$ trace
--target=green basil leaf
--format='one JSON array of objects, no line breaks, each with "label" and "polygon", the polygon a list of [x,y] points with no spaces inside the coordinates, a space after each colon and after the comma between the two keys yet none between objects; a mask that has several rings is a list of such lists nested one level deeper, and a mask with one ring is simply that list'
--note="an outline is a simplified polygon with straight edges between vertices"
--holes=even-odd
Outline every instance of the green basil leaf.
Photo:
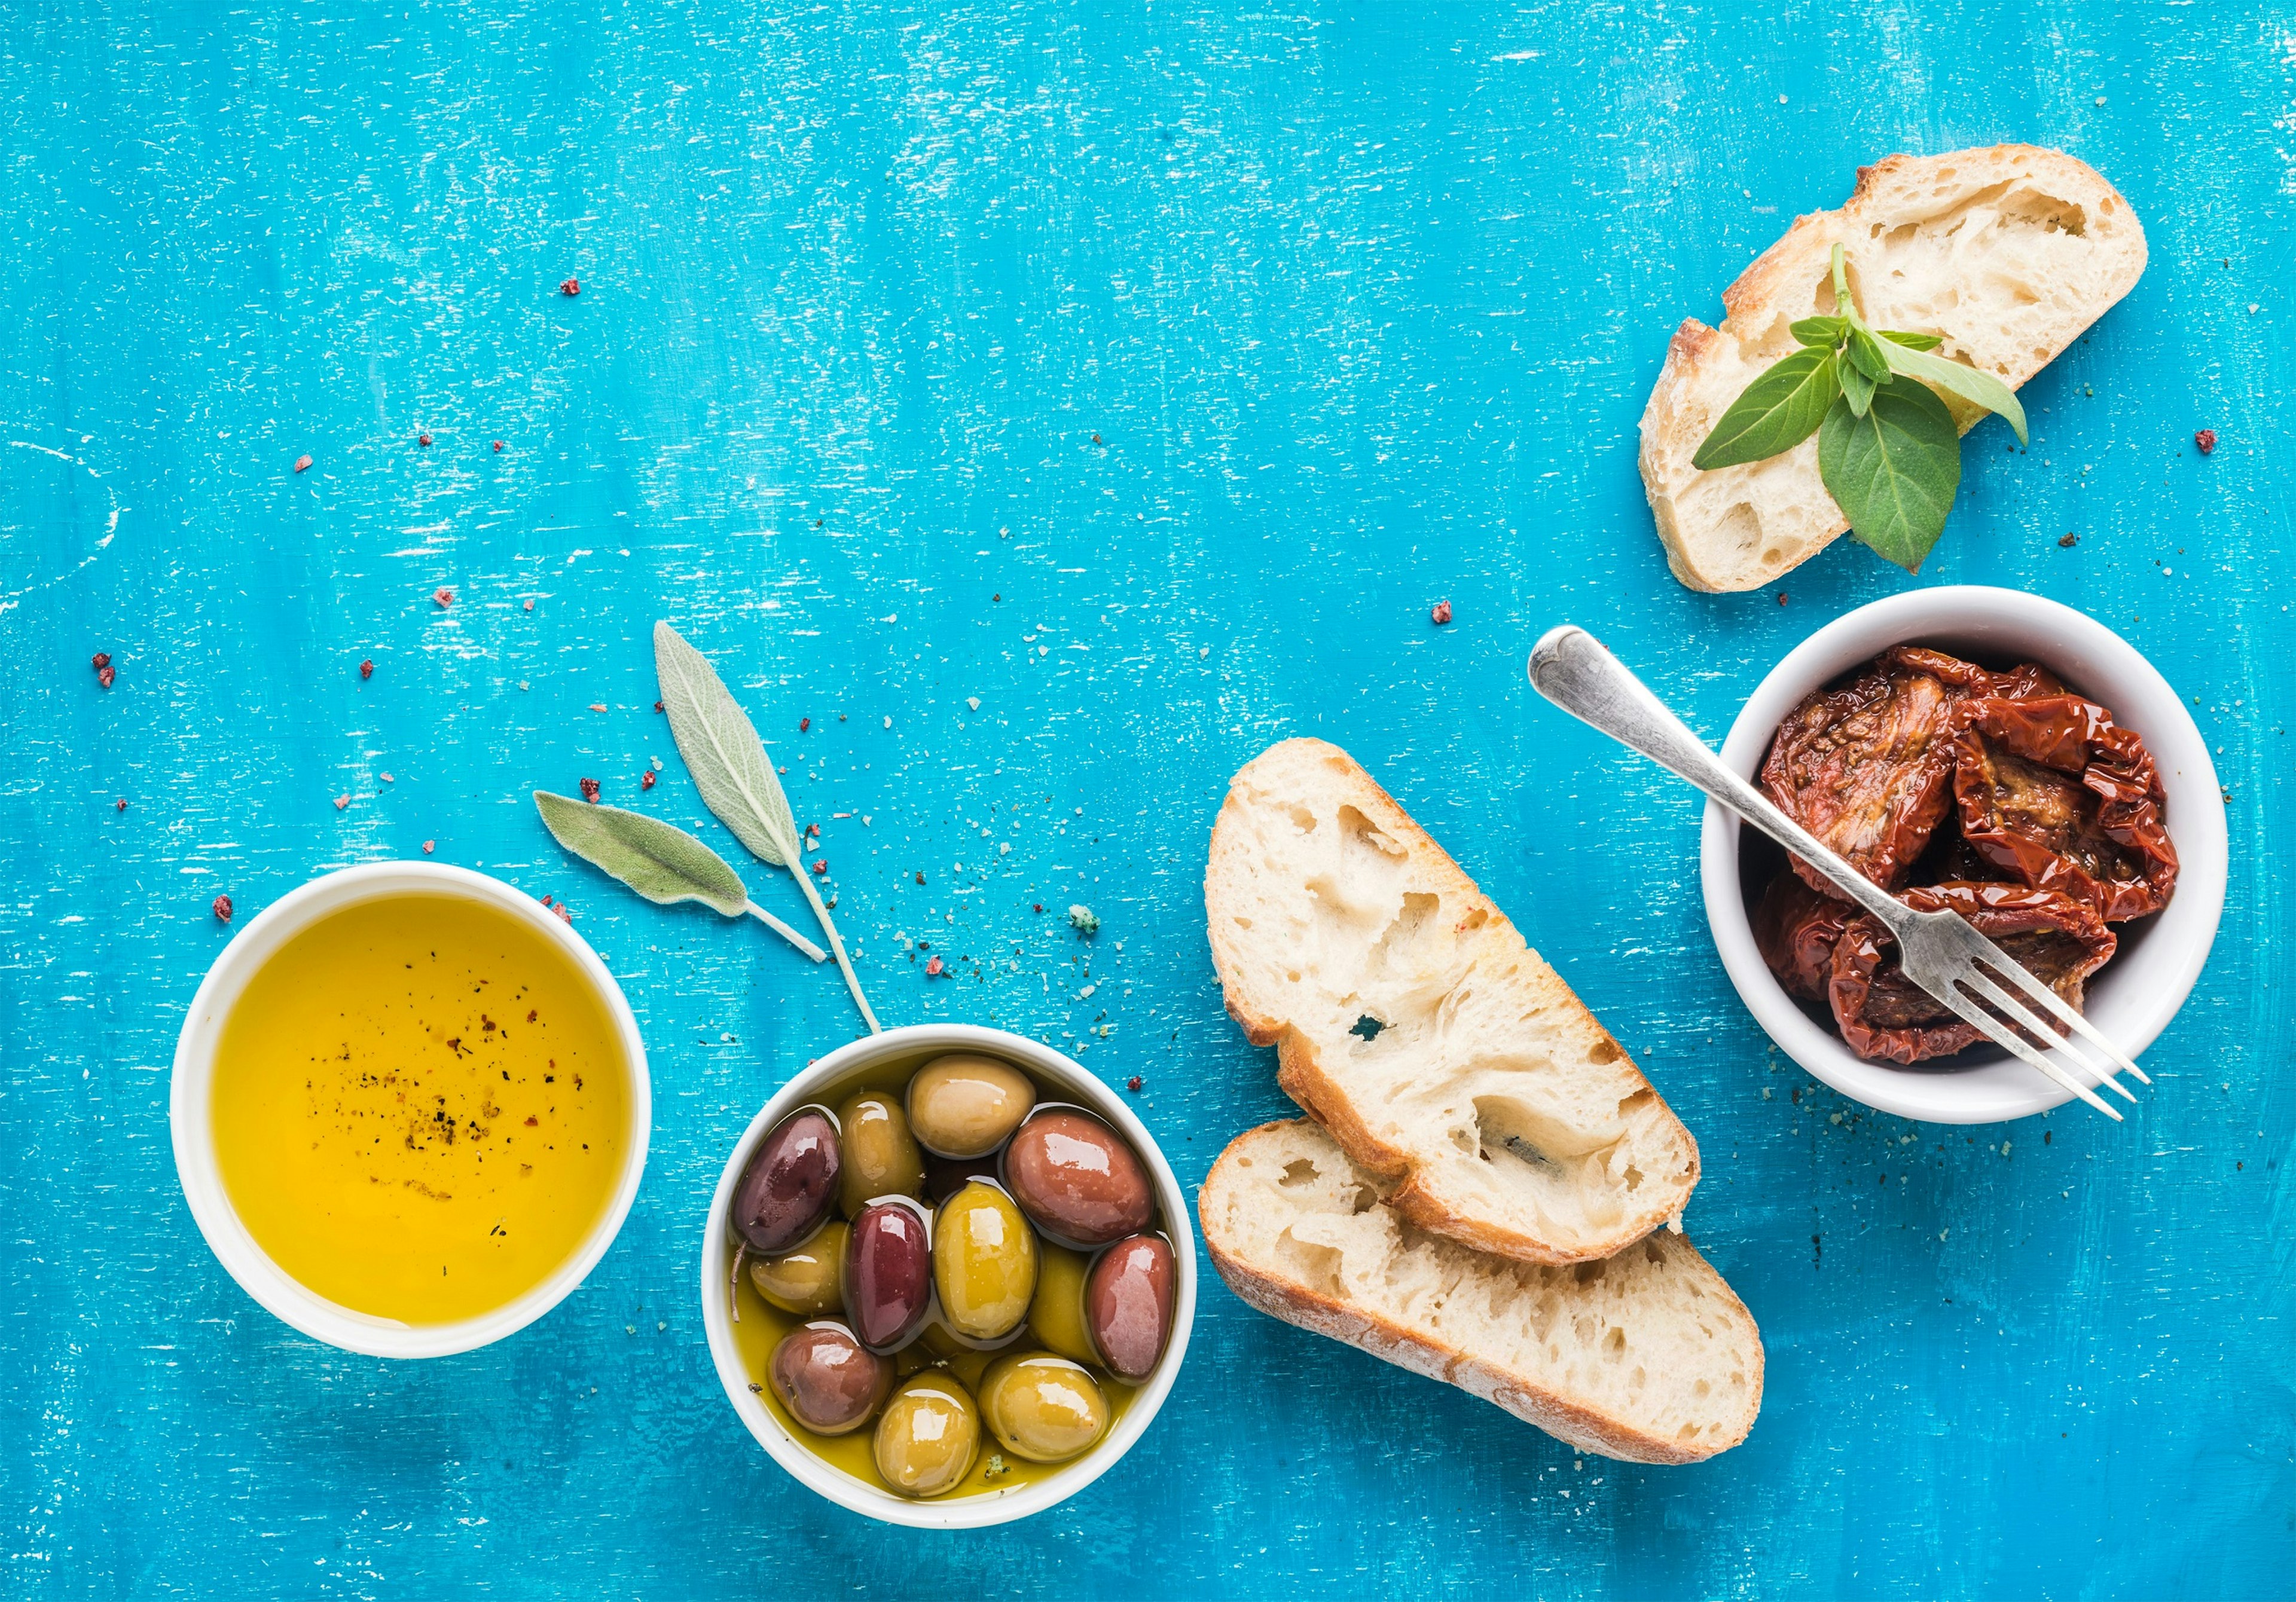
[{"label": "green basil leaf", "polygon": [[1893,331],[1882,331],[1881,338],[1908,348],[1919,351],[1932,350],[1943,343],[1941,337],[1931,334]]},{"label": "green basil leaf", "polygon": [[1767,459],[1792,448],[1816,430],[1839,391],[1836,359],[1832,350],[1805,347],[1784,357],[1760,374],[1724,413],[1693,459],[1695,469],[1707,470]]},{"label": "green basil leaf", "polygon": [[2027,421],[2021,404],[2007,386],[1991,373],[1920,350],[1892,346],[1884,348],[1889,365],[1898,373],[1938,386],[2008,421],[2021,445],[2028,440]]},{"label": "green basil leaf", "polygon": [[741,915],[750,903],[745,887],[736,871],[702,840],[671,825],[631,811],[590,804],[543,790],[533,795],[545,825],[562,846],[658,904],[699,900],[728,918]]},{"label": "green basil leaf", "polygon": [[1877,386],[1874,380],[1856,366],[1846,361],[1839,363],[1839,380],[1843,396],[1853,415],[1862,417],[1866,415]]},{"label": "green basil leaf", "polygon": [[1877,389],[1865,417],[1855,416],[1845,404],[1829,411],[1819,435],[1819,469],[1824,486],[1849,521],[1854,536],[1887,559],[1914,573],[1939,538],[1956,493],[1961,470],[1958,437],[1951,414],[1934,393],[1918,382],[1893,382]]},{"label": "green basil leaf", "polygon": [[1849,326],[1847,319],[1838,315],[1820,315],[1797,321],[1790,325],[1792,335],[1802,345],[1832,349],[1840,344]]},{"label": "green basil leaf", "polygon": [[1878,384],[1887,380],[1890,372],[1888,361],[1878,341],[1861,326],[1853,326],[1849,332],[1846,354],[1849,363]]}]

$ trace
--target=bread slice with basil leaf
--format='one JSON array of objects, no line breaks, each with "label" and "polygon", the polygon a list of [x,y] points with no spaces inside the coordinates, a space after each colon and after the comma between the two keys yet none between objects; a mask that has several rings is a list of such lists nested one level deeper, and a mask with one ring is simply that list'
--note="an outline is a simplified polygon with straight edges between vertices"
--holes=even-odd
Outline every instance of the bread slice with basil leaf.
[{"label": "bread slice with basil leaf", "polygon": [[1241,1299],[1271,1316],[1464,1389],[1585,1451],[1638,1463],[1678,1464],[1709,1458],[1745,1440],[1760,1409],[1765,1355],[1755,1320],[1721,1277],[1680,1234],[1660,1230],[1608,1259],[1570,1266],[1538,1266],[1491,1256],[1423,1231],[1376,1199],[1377,1180],[1352,1165],[1325,1132],[1305,1120],[1266,1124],[1237,1137],[1217,1161],[1197,1198],[1204,1240],[1218,1273]]},{"label": "bread slice with basil leaf", "polygon": [[1205,884],[1210,939],[1228,1009],[1254,1043],[1278,1047],[1278,1084],[1365,1170],[1378,1176],[1385,1199],[1414,1224],[1482,1250],[1530,1263],[1565,1263],[1609,1256],[1679,1214],[1700,1175],[1697,1144],[1621,1048],[1473,881],[1346,752],[1320,740],[1293,739],[1271,747],[1236,773],[1213,830]]},{"label": "bread slice with basil leaf", "polygon": [[[1690,588],[1715,592],[1756,589],[1816,554],[1852,524],[1820,475],[1820,435],[1809,432],[1784,453],[1703,470],[1694,463],[1726,413],[1773,366],[1807,347],[1811,322],[1838,315],[1832,254],[1843,249],[1851,295],[1872,331],[1899,331],[1931,347],[1927,356],[1992,377],[2013,392],[2060,354],[2136,283],[2147,260],[2144,233],[2128,201],[2089,166],[2056,150],[2004,144],[1931,157],[1893,156],[1860,170],[1855,193],[1841,208],[1803,216],[1723,294],[1727,316],[1718,329],[1686,318],[1675,333],[1641,422],[1640,471],[1672,572]],[[1915,367],[1943,416],[1902,377],[1872,427],[1874,453],[1887,454],[1886,427],[1964,433],[1987,413],[1936,370],[1902,359],[1902,344],[1890,365]],[[1959,476],[1956,454],[1950,470],[1891,486],[1914,499],[1950,502]],[[1925,545],[1904,552],[1868,540],[1894,559],[1915,566]]]}]

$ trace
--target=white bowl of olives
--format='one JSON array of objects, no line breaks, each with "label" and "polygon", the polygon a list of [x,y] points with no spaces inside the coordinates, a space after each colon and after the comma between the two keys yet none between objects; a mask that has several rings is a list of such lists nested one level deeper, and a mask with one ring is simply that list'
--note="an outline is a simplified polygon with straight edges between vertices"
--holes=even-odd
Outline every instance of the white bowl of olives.
[{"label": "white bowl of olives", "polygon": [[858,1040],[813,1064],[773,1097],[734,1146],[712,1198],[700,1281],[705,1327],[718,1377],[736,1412],[775,1461],[826,1499],[877,1520],[917,1527],[972,1528],[1022,1518],[1067,1500],[1111,1467],[1148,1428],[1183,1362],[1197,1294],[1194,1246],[1186,1203],[1169,1165],[1124,1100],[1067,1057],[1025,1037],[983,1027],[932,1025],[900,1028]]}]

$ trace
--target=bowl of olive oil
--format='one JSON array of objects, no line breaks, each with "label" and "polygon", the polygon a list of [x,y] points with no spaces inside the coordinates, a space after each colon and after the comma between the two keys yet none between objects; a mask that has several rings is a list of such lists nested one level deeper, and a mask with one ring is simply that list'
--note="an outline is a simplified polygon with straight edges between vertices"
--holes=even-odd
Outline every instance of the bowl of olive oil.
[{"label": "bowl of olive oil", "polygon": [[566,922],[524,894],[483,874],[428,862],[382,862],[339,870],[299,887],[247,923],[212,965],[184,1019],[173,1069],[170,1124],[179,1177],[194,1218],[216,1257],[253,1299],[295,1328],[337,1347],[380,1356],[422,1357],[464,1352],[505,1336],[545,1313],[578,1285],[612,1242],[636,1192],[650,1133],[650,1088],[642,1041],[624,997],[603,963]]}]

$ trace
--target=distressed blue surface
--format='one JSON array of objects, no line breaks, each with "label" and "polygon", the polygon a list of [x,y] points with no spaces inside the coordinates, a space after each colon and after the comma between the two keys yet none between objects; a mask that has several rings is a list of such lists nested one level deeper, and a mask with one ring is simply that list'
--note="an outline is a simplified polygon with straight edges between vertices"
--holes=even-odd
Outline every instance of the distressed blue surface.
[{"label": "distressed blue surface", "polygon": [[[2260,5],[1416,6],[521,4],[256,3],[243,6],[14,4],[1,17],[0,764],[0,1590],[17,1598],[1213,1594],[1853,1597],[2286,1595],[2296,1542],[2288,1078],[2289,317],[2296,24]],[[1191,1187],[1229,1134],[1288,1109],[1221,1009],[1201,928],[1201,852],[1227,774],[1273,738],[1315,732],[1349,746],[1521,921],[1657,1080],[1706,1155],[1688,1227],[1762,1322],[1768,1398],[1747,1445],[1690,1469],[1586,1461],[1485,1405],[1250,1312],[1209,1278],[1188,1369],[1148,1439],[1084,1497],[1022,1525],[958,1538],[876,1528],[799,1490],[738,1427],[709,1369],[693,1288],[703,1206],[730,1141],[775,1085],[855,1027],[842,988],[753,927],[644,905],[555,852],[523,797],[593,775],[627,803],[650,756],[670,759],[651,810],[703,817],[655,716],[646,627],[663,615],[717,657],[777,743],[883,1017],[991,1022],[1071,1044],[1108,1080],[1143,1075],[1142,1111]],[[2005,139],[2063,144],[2118,184],[2148,228],[2152,265],[2128,300],[2025,391],[2038,440],[2023,457],[1980,428],[1947,540],[1920,580],[2022,585],[2086,608],[2129,636],[2193,699],[2231,794],[2233,872],[2222,938],[2126,1128],[2069,1113],[1989,1132],[1919,1128],[1843,1104],[1769,1050],[1723,979],[1695,898],[1693,796],[1532,699],[1521,676],[1529,642],[1557,620],[1590,625],[1716,737],[1759,674],[1821,620],[1910,582],[1845,541],[1763,594],[1702,598],[1668,577],[1634,472],[1634,426],[1667,339],[1799,211],[1840,202],[1860,159]],[[567,897],[648,1032],[658,1110],[650,1171],[621,1238],[581,1293],[521,1336],[460,1360],[390,1365],[317,1348],[257,1310],[204,1252],[173,1179],[166,1067],[228,892],[246,916],[326,867],[420,852]],[[931,933],[995,971],[929,988],[893,938]],[[1089,1001],[1072,938],[1037,903],[1099,911]]]}]

